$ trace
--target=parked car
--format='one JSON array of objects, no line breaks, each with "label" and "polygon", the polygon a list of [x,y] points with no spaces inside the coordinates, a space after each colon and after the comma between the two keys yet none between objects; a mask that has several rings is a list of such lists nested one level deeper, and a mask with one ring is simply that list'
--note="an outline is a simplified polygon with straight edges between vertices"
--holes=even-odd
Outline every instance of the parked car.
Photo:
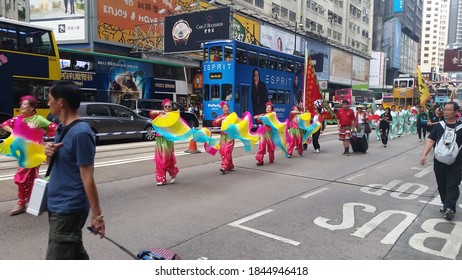
[{"label": "parked car", "polygon": [[[78,111],[83,121],[89,124],[94,133],[97,134],[97,141],[102,140],[131,139],[139,139],[147,141],[151,141],[155,139],[155,131],[151,124],[151,119],[141,116],[130,109],[124,106],[112,103],[94,102],[82,102]],[[60,120],[56,117],[49,114],[48,119],[58,124]],[[146,131],[146,133],[142,133],[142,131]]]},{"label": "parked car", "polygon": [[[149,117],[149,112],[153,110],[162,110],[162,100],[158,99],[126,99],[121,101],[121,104],[126,106],[130,108],[137,113],[145,117]],[[196,115],[194,113],[188,112],[186,108],[182,105],[176,102],[172,101],[173,110],[177,110],[180,111],[180,117],[187,122],[190,127],[199,127],[199,122]]]}]

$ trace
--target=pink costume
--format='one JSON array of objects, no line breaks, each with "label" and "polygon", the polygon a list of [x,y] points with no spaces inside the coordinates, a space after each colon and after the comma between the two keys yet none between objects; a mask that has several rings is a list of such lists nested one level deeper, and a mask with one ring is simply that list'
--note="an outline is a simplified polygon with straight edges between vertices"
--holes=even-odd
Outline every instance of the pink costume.
[{"label": "pink costume", "polygon": [[301,156],[303,152],[303,142],[302,144],[303,133],[302,129],[299,128],[298,122],[300,118],[300,113],[291,112],[289,116],[290,121],[289,124],[289,129],[290,141],[288,144],[287,154],[292,157],[293,150],[296,148],[299,155]]},{"label": "pink costume", "polygon": [[[266,153],[266,148],[268,148],[269,158],[269,163],[273,163],[274,161],[274,152],[276,148],[274,143],[271,137],[271,127],[266,125],[264,126],[265,132],[260,138],[259,147],[257,154],[256,153],[255,157],[257,161],[257,165],[263,165],[264,163],[264,156]],[[258,123],[261,123],[260,120],[257,120]],[[264,117],[265,114],[260,115]]]},{"label": "pink costume", "polygon": [[[234,166],[232,160],[232,153],[234,148],[235,140],[229,137],[227,133],[223,132],[221,132],[220,139],[220,147],[219,152],[221,156],[222,160],[221,165],[221,170],[228,171],[234,169]],[[213,126],[217,126],[215,127],[221,126],[222,120],[222,118],[227,116],[230,114],[222,114],[222,115],[216,118],[213,122]]]},{"label": "pink costume", "polygon": [[[39,171],[40,165],[33,168],[26,168],[18,167],[17,173],[15,174],[14,179],[15,184],[18,186],[18,205],[25,206],[29,202],[34,182],[35,179],[39,177]],[[28,125],[37,129],[42,129],[47,131],[47,136],[51,137],[55,135],[56,131],[57,125],[49,121],[40,115],[35,114],[27,118],[26,116],[20,115],[6,121],[0,125],[0,127],[6,126],[10,127],[14,130],[14,125],[16,121],[23,121],[28,124]]]}]

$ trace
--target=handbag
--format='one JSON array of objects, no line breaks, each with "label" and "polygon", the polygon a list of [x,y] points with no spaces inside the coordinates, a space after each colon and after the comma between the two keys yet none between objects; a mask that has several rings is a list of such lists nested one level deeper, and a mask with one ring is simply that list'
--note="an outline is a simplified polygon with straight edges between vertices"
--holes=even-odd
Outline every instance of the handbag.
[{"label": "handbag", "polygon": [[[38,216],[47,210],[47,189],[48,181],[40,178],[35,178],[32,190],[31,195],[28,206],[26,212],[34,216]],[[58,143],[63,141],[64,137],[70,129],[70,128],[82,120],[75,120],[64,129],[62,134],[58,142]],[[55,159],[55,155],[53,155],[50,161],[45,177],[46,179],[50,175],[53,164]]]},{"label": "handbag", "polygon": [[366,134],[372,133],[371,132],[371,128],[368,122],[365,122],[365,130],[364,130]]}]

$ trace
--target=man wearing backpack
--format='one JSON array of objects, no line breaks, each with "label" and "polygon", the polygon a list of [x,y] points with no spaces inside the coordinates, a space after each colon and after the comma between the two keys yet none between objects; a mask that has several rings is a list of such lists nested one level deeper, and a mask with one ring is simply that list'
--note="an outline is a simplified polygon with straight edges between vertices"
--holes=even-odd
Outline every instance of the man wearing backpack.
[{"label": "man wearing backpack", "polygon": [[[443,204],[443,206],[440,210],[446,220],[452,220],[456,211],[457,202],[460,194],[459,187],[462,177],[462,153],[459,152],[462,144],[462,122],[458,121],[457,114],[459,110],[459,105],[455,102],[448,102],[444,108],[444,117],[445,121],[437,123],[432,130],[428,138],[429,138],[422,153],[420,160],[420,164],[424,166],[426,162],[426,156],[436,142],[434,165],[434,171],[440,196]],[[452,151],[450,153],[444,152],[445,148]]]}]

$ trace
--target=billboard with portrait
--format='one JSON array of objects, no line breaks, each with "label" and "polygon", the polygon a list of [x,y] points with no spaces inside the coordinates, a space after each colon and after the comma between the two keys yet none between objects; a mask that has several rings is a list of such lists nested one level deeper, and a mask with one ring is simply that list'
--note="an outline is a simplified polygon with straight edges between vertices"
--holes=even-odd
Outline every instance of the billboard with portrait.
[{"label": "billboard with portrait", "polygon": [[87,42],[87,27],[86,14],[87,0],[29,0],[30,6],[30,22],[37,25],[53,29],[55,37],[58,43],[78,43]]},{"label": "billboard with portrait", "polygon": [[293,54],[295,45],[295,35],[291,33],[266,25],[261,25],[260,30],[260,41],[263,46],[268,47],[274,50],[280,51],[289,54]]},{"label": "billboard with portrait", "polygon": [[230,39],[230,7],[222,8],[169,16],[165,17],[164,28],[165,32],[164,41],[164,53],[172,53],[194,51],[198,51],[202,49],[202,44],[208,41],[223,39]]}]

